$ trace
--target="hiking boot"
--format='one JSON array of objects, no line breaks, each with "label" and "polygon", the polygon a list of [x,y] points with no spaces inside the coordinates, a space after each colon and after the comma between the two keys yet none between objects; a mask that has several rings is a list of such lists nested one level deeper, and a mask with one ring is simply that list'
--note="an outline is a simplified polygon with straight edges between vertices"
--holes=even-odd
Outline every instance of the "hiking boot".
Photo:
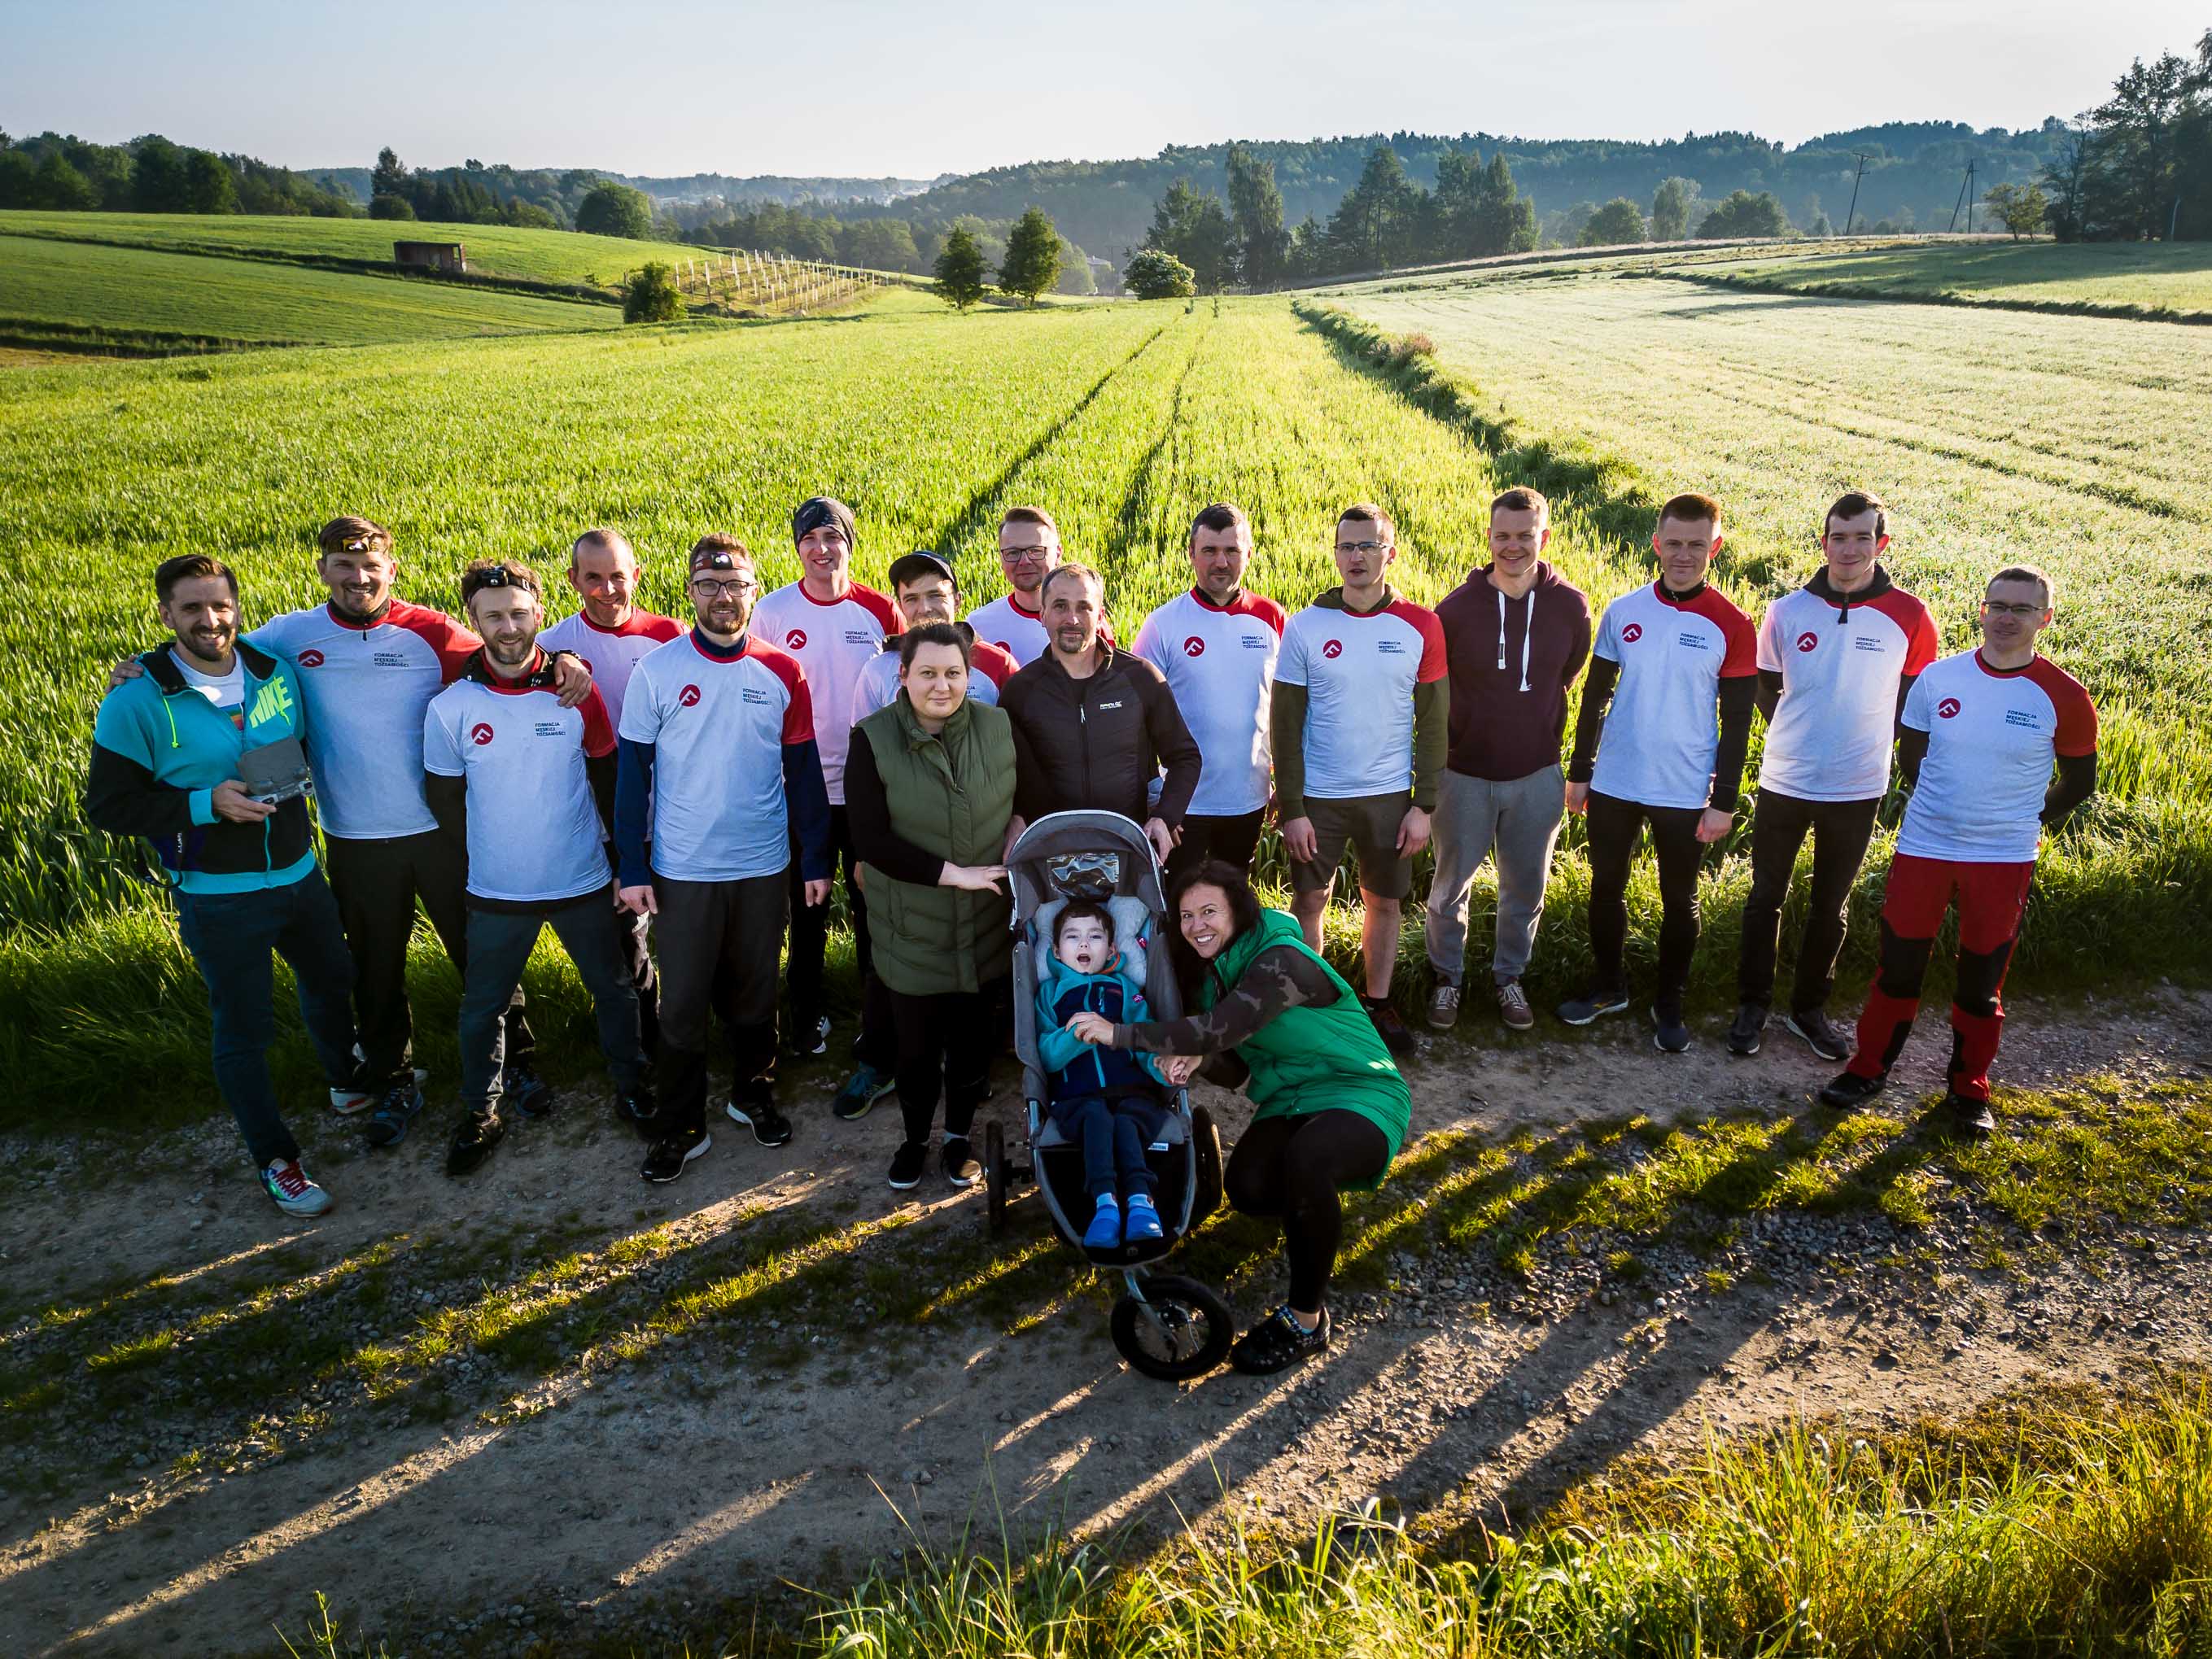
[{"label": "hiking boot", "polygon": [[902,1141],[895,1152],[888,1175],[889,1184],[894,1190],[907,1191],[918,1185],[927,1167],[928,1148],[926,1142]]},{"label": "hiking boot", "polygon": [[386,1148],[397,1146],[404,1139],[412,1123],[423,1109],[425,1102],[418,1083],[410,1075],[406,1080],[387,1086],[364,1124],[364,1138],[371,1146]]},{"label": "hiking boot", "polygon": [[1589,1025],[1600,1018],[1626,1011],[1630,1005],[1626,993],[1620,990],[1595,989],[1562,1003],[1555,1009],[1556,1017],[1567,1024],[1578,1027]]},{"label": "hiking boot", "polygon": [[501,1104],[511,1104],[527,1117],[538,1118],[550,1115],[557,1101],[553,1091],[527,1060],[508,1062],[503,1070]]},{"label": "hiking boot", "polygon": [[320,1216],[330,1208],[331,1200],[328,1192],[312,1180],[296,1159],[281,1159],[272,1162],[260,1174],[261,1184],[269,1197],[285,1215],[305,1218]]},{"label": "hiking boot", "polygon": [[1823,1009],[1792,1012],[1785,1018],[1786,1028],[1801,1037],[1820,1060],[1832,1062],[1846,1060],[1855,1050],[1855,1042],[1850,1031],[1831,1021]]},{"label": "hiking boot", "polygon": [[1887,1084],[1886,1074],[1869,1079],[1849,1070],[1838,1074],[1820,1091],[1818,1097],[1820,1104],[1839,1109],[1851,1109],[1862,1105],[1883,1091]]},{"label": "hiking boot", "polygon": [[1495,995],[1500,1018],[1506,1026],[1516,1030],[1527,1030],[1533,1028],[1535,1016],[1525,991],[1517,977],[1499,982],[1495,986]]},{"label": "hiking boot", "polygon": [[1440,980],[1432,988],[1426,1008],[1426,1021],[1432,1029],[1441,1030],[1450,1030],[1458,1018],[1462,997],[1462,987],[1457,984]]},{"label": "hiking boot", "polygon": [[1680,1054],[1686,1051],[1692,1045],[1692,1037],[1679,1003],[1662,1002],[1654,1005],[1650,1012],[1655,1023],[1654,1044],[1661,1053]]},{"label": "hiking boot", "polygon": [[1111,1194],[1099,1197],[1082,1239],[1084,1248],[1090,1250],[1112,1250],[1122,1243],[1121,1208],[1117,1200]]},{"label": "hiking boot", "polygon": [[1407,1055],[1414,1050],[1413,1036],[1389,1000],[1363,999],[1368,1015],[1388,1049],[1395,1055]]},{"label": "hiking boot", "polygon": [[711,1147],[711,1137],[703,1127],[677,1130],[662,1135],[651,1145],[640,1170],[644,1180],[657,1184],[666,1184],[678,1180],[689,1163],[705,1153]]},{"label": "hiking boot", "polygon": [[617,1089],[615,1097],[615,1111],[618,1120],[648,1140],[657,1138],[659,1109],[657,1100],[649,1085],[641,1082],[629,1090]]},{"label": "hiking boot", "polygon": [[1969,1139],[1984,1139],[1995,1133],[1996,1124],[1987,1101],[1969,1099],[1953,1091],[1947,1094],[1942,1105],[1952,1132]]},{"label": "hiking boot", "polygon": [[944,1141],[941,1154],[941,1166],[947,1181],[956,1188],[971,1188],[983,1175],[982,1166],[975,1157],[967,1137],[948,1135]]},{"label": "hiking boot", "polygon": [[1331,1320],[1325,1307],[1313,1329],[1308,1332],[1286,1306],[1279,1306],[1236,1342],[1229,1356],[1231,1366],[1248,1374],[1264,1375],[1280,1371],[1296,1362],[1324,1351],[1328,1342]]},{"label": "hiking boot", "polygon": [[1747,1001],[1741,1004],[1729,1031],[1727,1040],[1729,1051],[1735,1055],[1748,1057],[1760,1052],[1763,1031],[1768,1018],[1768,1009],[1760,1003]]},{"label": "hiking boot", "polygon": [[832,1101],[832,1115],[845,1121],[857,1121],[866,1116],[875,1103],[896,1091],[896,1079],[861,1060]]},{"label": "hiking boot", "polygon": [[482,1165],[503,1137],[507,1123],[496,1107],[486,1112],[467,1114],[458,1128],[449,1150],[445,1172],[453,1178],[465,1176]]},{"label": "hiking boot", "polygon": [[779,1147],[789,1143],[793,1134],[792,1125],[771,1098],[745,1099],[732,1097],[726,1105],[726,1113],[734,1121],[750,1127],[757,1144],[768,1147]]},{"label": "hiking boot", "polygon": [[1133,1194],[1127,1201],[1122,1234],[1122,1242],[1133,1243],[1156,1242],[1164,1237],[1164,1228],[1156,1206],[1150,1194]]}]

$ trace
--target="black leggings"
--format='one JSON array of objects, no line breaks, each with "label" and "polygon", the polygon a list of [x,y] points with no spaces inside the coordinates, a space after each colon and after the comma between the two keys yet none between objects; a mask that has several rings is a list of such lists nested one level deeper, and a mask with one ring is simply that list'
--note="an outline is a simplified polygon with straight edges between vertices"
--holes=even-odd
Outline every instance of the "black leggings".
[{"label": "black leggings", "polygon": [[1697,883],[1705,846],[1695,838],[1702,809],[1646,806],[1595,792],[1589,795],[1586,818],[1590,869],[1589,927],[1596,988],[1620,992],[1627,989],[1624,958],[1627,927],[1626,890],[1638,830],[1647,820],[1650,825],[1662,906],[1656,1002],[1678,1006],[1687,981],[1700,927]]},{"label": "black leggings", "polygon": [[1387,1168],[1390,1157],[1388,1137],[1373,1121],[1347,1109],[1332,1109],[1255,1121],[1236,1142],[1224,1172],[1225,1196],[1239,1213],[1282,1219],[1290,1278],[1289,1301],[1291,1307],[1305,1313],[1321,1309],[1340,1244],[1342,1219],[1339,1190],[1372,1181]]},{"label": "black leggings", "polygon": [[941,1094],[947,1138],[967,1138],[977,1109],[989,1095],[989,1066],[997,1048],[998,1028],[992,1014],[994,998],[1003,994],[1003,987],[993,981],[975,992],[912,995],[886,989],[885,997],[896,1041],[895,1075],[906,1141],[926,1144],[930,1139]]}]

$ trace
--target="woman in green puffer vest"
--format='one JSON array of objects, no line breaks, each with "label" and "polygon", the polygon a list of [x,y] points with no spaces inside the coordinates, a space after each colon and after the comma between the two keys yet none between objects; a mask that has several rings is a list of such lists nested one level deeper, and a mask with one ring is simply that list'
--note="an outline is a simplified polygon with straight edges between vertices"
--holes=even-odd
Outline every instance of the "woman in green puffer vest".
[{"label": "woman in green puffer vest", "polygon": [[921,1179],[941,1085],[946,1103],[943,1171],[955,1185],[970,1186],[981,1172],[967,1139],[975,1110],[988,1093],[988,1073],[1000,1025],[992,1010],[1002,1001],[1012,958],[1003,857],[1015,786],[1015,754],[1009,717],[996,707],[968,700],[969,642],[952,624],[932,623],[908,631],[901,640],[900,691],[893,702],[855,724],[846,775],[846,811],[867,896],[873,970],[886,991],[897,1044],[895,1075],[906,1134],[890,1164],[890,1185],[904,1191]]},{"label": "woman in green puffer vest", "polygon": [[1274,1372],[1326,1346],[1330,1328],[1325,1294],[1341,1234],[1340,1189],[1377,1188],[1405,1141],[1410,1117],[1410,1091],[1350,986],[1307,945],[1291,915],[1261,908],[1243,870],[1210,860],[1181,875],[1170,890],[1194,1012],[1178,1020],[1109,1026],[1101,1018],[1070,1025],[1079,1036],[1158,1055],[1170,1082],[1183,1082],[1199,1072],[1228,1087],[1242,1083],[1256,1105],[1252,1122],[1236,1143],[1224,1174],[1225,1195],[1237,1212],[1282,1219],[1290,1274],[1289,1299],[1239,1339],[1231,1359],[1241,1370]]}]

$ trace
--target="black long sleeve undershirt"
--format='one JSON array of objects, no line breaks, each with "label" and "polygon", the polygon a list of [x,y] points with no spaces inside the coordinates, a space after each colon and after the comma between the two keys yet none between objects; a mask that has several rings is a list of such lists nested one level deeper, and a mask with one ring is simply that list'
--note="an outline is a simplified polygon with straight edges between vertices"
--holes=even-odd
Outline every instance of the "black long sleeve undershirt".
[{"label": "black long sleeve undershirt", "polygon": [[[1709,808],[1733,812],[1738,801],[1759,679],[1753,676],[1731,676],[1720,680],[1718,698],[1719,727]],[[1576,724],[1575,743],[1567,773],[1568,781],[1588,783],[1592,776],[1606,710],[1619,679],[1620,664],[1595,654],[1591,659]]]},{"label": "black long sleeve undershirt", "polygon": [[2095,792],[2097,779],[2097,757],[2094,750],[2084,756],[2060,756],[2057,757],[2057,777],[2048,791],[2039,817],[2045,827],[2055,830]]},{"label": "black long sleeve undershirt", "polygon": [[1616,661],[1593,654],[1590,659],[1576,722],[1575,741],[1567,774],[1568,781],[1587,783],[1591,780],[1605,714],[1619,678],[1620,665]]},{"label": "black long sleeve undershirt", "polygon": [[885,791],[869,743],[862,737],[854,741],[848,751],[845,777],[847,819],[857,857],[893,879],[924,886],[937,886],[946,861],[897,835],[893,828]]}]

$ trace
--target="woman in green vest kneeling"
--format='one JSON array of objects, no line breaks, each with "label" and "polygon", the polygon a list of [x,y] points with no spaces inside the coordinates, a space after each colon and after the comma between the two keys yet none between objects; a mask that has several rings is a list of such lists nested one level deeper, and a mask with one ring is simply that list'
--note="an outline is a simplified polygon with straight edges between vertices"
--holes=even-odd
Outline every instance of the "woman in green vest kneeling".
[{"label": "woman in green vest kneeling", "polygon": [[1325,1294],[1342,1232],[1340,1190],[1378,1188],[1405,1140],[1410,1116],[1410,1091],[1350,986],[1304,940],[1293,916],[1261,907],[1243,870],[1211,860],[1179,876],[1169,896],[1183,949],[1178,953],[1194,1013],[1177,1020],[1115,1026],[1093,1017],[1070,1024],[1077,1036],[1158,1055],[1168,1079],[1181,1084],[1198,1073],[1231,1088],[1243,1084],[1256,1105],[1252,1121],[1235,1145],[1224,1174],[1225,1197],[1237,1212],[1282,1220],[1290,1279],[1288,1300],[1249,1329],[1231,1351],[1231,1363],[1246,1372],[1272,1373],[1324,1348],[1330,1331]]},{"label": "woman in green vest kneeling", "polygon": [[847,811],[868,904],[873,969],[887,993],[896,1039],[896,1079],[905,1133],[890,1166],[890,1184],[900,1191],[914,1188],[924,1175],[940,1090],[945,1097],[944,1173],[954,1186],[972,1186],[982,1172],[967,1139],[975,1110],[988,1094],[988,1069],[1000,1029],[994,1015],[1012,965],[1003,857],[1014,796],[1015,754],[1009,718],[1000,708],[968,700],[969,644],[953,625],[932,623],[908,631],[900,641],[900,691],[893,702],[855,724],[845,778]]}]

